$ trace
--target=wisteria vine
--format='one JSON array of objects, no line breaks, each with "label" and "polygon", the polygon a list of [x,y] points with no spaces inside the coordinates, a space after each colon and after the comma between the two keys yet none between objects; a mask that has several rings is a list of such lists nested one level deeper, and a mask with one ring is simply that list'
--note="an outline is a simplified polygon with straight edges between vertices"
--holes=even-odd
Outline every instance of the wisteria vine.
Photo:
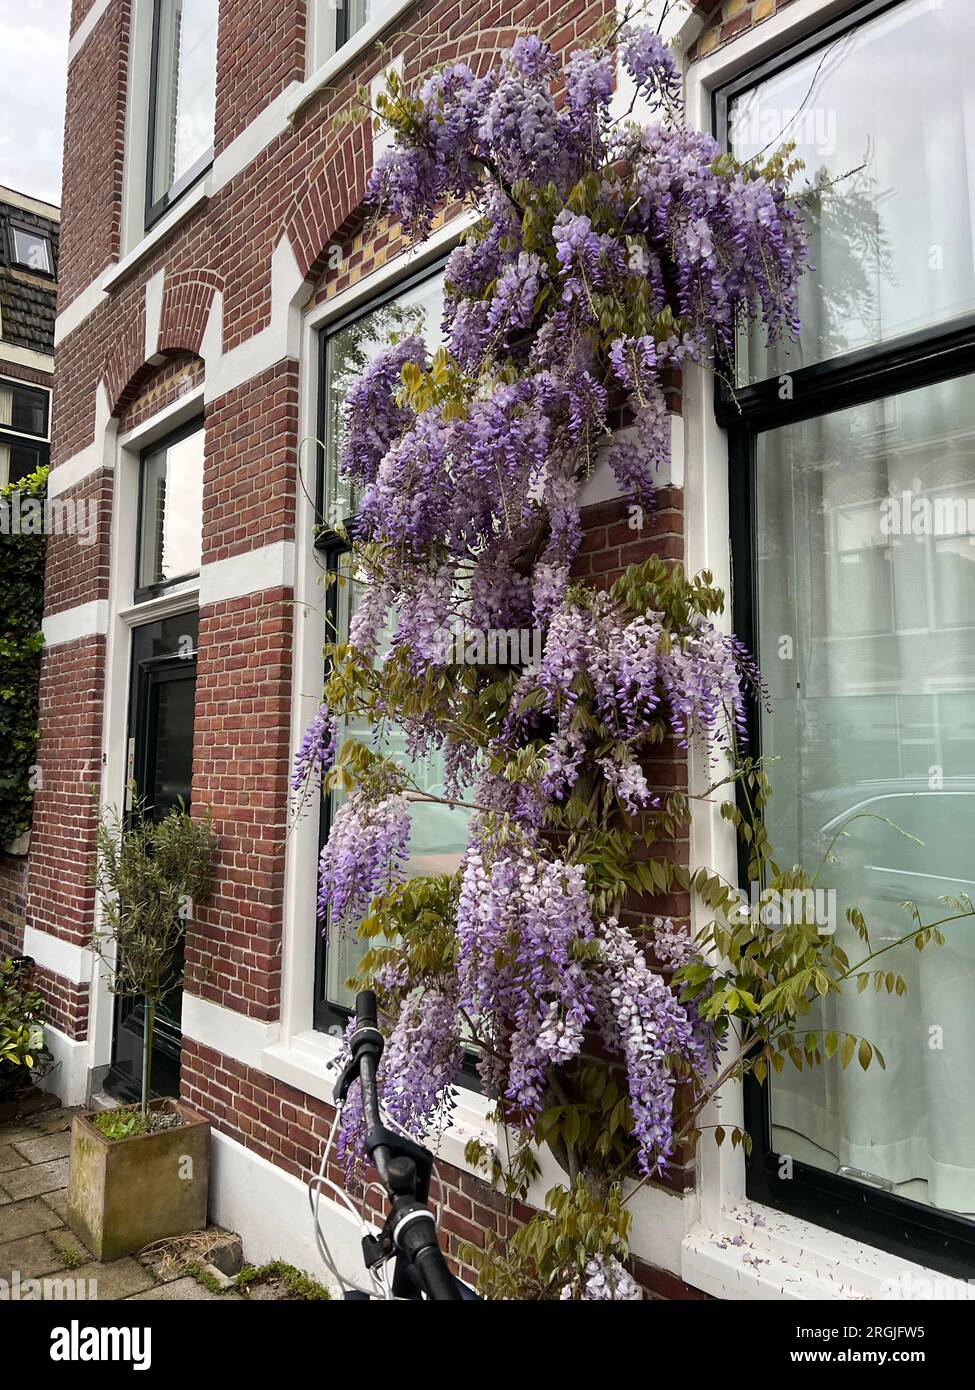
[{"label": "wisteria vine", "polygon": [[[625,1129],[601,1150],[607,1166],[623,1147],[645,1175],[665,1167],[678,1140],[673,1097],[678,1080],[705,1077],[715,1065],[721,1038],[713,1020],[667,985],[667,973],[702,961],[686,934],[668,918],[625,924],[626,891],[646,886],[636,863],[680,816],[680,798],[654,787],[646,763],[667,739],[719,756],[743,732],[747,687],[761,691],[761,678],[741,644],[715,626],[723,597],[710,583],[652,557],[603,590],[571,577],[582,538],[580,488],[603,460],[639,516],[653,508],[655,481],[671,456],[667,392],[687,362],[719,370],[741,324],[763,322],[770,339],[796,329],[797,284],[808,259],[802,218],[787,194],[787,154],[743,166],[679,120],[680,78],[674,56],[651,28],[628,25],[604,45],[570,54],[562,67],[543,39],[519,38],[491,72],[451,63],[410,93],[395,77],[379,108],[394,137],[371,176],[369,200],[421,239],[446,201],[464,199],[481,215],[447,262],[444,346],[432,355],[416,334],[390,343],[370,364],[348,394],[340,471],[359,496],[353,551],[358,597],[348,645],[334,648],[323,708],[299,753],[295,785],[320,772],[325,790],[346,789],[322,855],[319,908],[337,929],[365,920],[385,943],[368,956],[392,1029],[379,1081],[389,1115],[418,1137],[443,1120],[466,1045],[476,1047],[479,1069],[505,1120],[538,1140],[597,1047],[626,1077]],[[445,755],[449,802],[465,796],[474,810],[466,854],[450,885],[450,917],[431,947],[424,882],[407,877],[411,798],[423,797],[409,773],[357,738],[337,749],[341,716],[403,729],[411,756]],[[534,627],[542,635],[541,661],[464,665],[444,635]],[[629,1277],[601,1257],[582,1270],[579,1287],[598,1298]],[[618,65],[635,85],[645,119],[613,113]],[[356,1162],[360,1116],[348,1106],[342,1153]],[[690,876],[657,866],[655,891]],[[391,644],[379,662],[380,633],[392,629]]]}]

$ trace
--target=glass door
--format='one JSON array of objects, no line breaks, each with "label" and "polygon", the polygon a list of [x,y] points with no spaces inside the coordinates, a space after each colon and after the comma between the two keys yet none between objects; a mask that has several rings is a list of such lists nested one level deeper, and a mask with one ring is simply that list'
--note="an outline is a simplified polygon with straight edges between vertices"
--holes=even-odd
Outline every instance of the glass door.
[{"label": "glass door", "polygon": [[[191,794],[198,616],[194,611],[136,628],[133,638],[133,660],[129,719],[128,778],[153,817],[160,818],[180,802],[189,810]],[[143,1004],[137,999],[119,998],[116,1002],[112,1065],[105,1084],[110,1093],[125,1101],[138,1099],[141,1087],[143,1023]],[[178,1095],[181,1040],[181,989],[175,985],[157,1010],[151,1074],[155,1095]]]}]

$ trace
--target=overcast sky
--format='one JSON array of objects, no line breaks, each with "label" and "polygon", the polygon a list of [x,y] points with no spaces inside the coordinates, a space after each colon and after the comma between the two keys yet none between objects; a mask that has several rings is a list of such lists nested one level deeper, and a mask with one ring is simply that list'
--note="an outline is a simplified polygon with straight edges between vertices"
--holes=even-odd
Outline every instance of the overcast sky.
[{"label": "overcast sky", "polygon": [[59,204],[70,0],[0,0],[0,183],[43,200]]}]

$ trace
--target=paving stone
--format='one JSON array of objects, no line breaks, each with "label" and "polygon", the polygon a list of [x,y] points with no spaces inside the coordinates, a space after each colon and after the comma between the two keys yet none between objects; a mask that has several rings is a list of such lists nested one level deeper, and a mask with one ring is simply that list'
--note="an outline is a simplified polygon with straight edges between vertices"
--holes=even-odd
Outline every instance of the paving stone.
[{"label": "paving stone", "polygon": [[132,1296],[131,1301],[148,1300],[163,1301],[243,1301],[238,1294],[215,1294],[191,1277],[184,1277]]},{"label": "paving stone", "polygon": [[[85,1281],[86,1297],[95,1297],[98,1301],[126,1299],[135,1296],[148,1296],[153,1286],[153,1279],[136,1260],[131,1258],[123,1258],[109,1263],[90,1262],[63,1272],[64,1276]],[[94,1291],[90,1290],[93,1281],[96,1287]]]},{"label": "paving stone", "polygon": [[66,1214],[68,1197],[68,1188],[62,1188],[42,1195],[42,1199],[56,1214],[62,1221],[66,1222],[67,1218]]},{"label": "paving stone", "polygon": [[0,1209],[0,1243],[17,1239],[63,1226],[62,1220],[48,1204],[39,1198],[32,1198],[26,1200],[14,1201]]},{"label": "paving stone", "polygon": [[67,1187],[69,1162],[65,1158],[46,1163],[39,1163],[6,1172],[0,1178],[0,1185],[16,1200],[29,1197],[40,1196],[45,1193]]},{"label": "paving stone", "polygon": [[16,1168],[24,1166],[27,1160],[16,1151],[12,1145],[4,1145],[0,1147],[0,1173]]},{"label": "paving stone", "polygon": [[0,1279],[10,1282],[14,1271],[19,1271],[21,1279],[37,1277],[64,1268],[66,1262],[62,1254],[56,1250],[44,1234],[37,1233],[0,1244]]},{"label": "paving stone", "polygon": [[71,1230],[64,1228],[57,1228],[47,1233],[47,1238],[51,1243],[64,1257],[67,1264],[74,1265],[87,1264],[92,1262],[92,1254]]},{"label": "paving stone", "polygon": [[39,1116],[35,1125],[35,1129],[45,1134],[52,1134],[70,1130],[74,1115],[78,1113],[80,1108],[76,1107],[72,1109],[64,1108],[55,1109]]},{"label": "paving stone", "polygon": [[71,1138],[69,1131],[61,1131],[52,1134],[42,1135],[26,1141],[20,1141],[9,1147],[32,1165],[40,1165],[50,1161],[69,1157]]},{"label": "paving stone", "polygon": [[37,1137],[37,1131],[31,1127],[18,1123],[12,1125],[0,1126],[0,1146],[7,1146],[14,1143],[26,1141]]}]

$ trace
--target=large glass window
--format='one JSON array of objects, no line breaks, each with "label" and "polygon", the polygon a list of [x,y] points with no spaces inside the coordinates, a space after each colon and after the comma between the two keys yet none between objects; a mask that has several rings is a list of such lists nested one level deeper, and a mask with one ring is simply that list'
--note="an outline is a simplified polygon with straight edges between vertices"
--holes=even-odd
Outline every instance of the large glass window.
[{"label": "large glass window", "polygon": [[0,378],[0,486],[17,481],[49,461],[49,410],[50,394],[47,390],[24,385],[11,379]]},{"label": "large glass window", "polygon": [[138,561],[136,586],[137,594],[148,597],[199,572],[201,555],[204,431],[199,423],[145,451],[141,461]]},{"label": "large glass window", "polygon": [[212,158],[214,132],[218,18],[218,0],[155,0],[150,99],[147,206],[147,220],[154,220],[199,177]]},{"label": "large glass window", "polygon": [[836,892],[838,939],[853,962],[865,954],[842,909],[859,905],[886,967],[905,976],[907,996],[852,991],[824,1002],[807,1026],[867,1036],[885,1055],[887,1071],[838,1064],[775,1074],[749,1094],[749,1125],[755,1145],[748,1180],[752,1195],[955,1274],[975,1271],[975,925],[969,920],[948,928],[946,946],[924,951],[895,944],[913,925],[902,904],[915,901],[929,923],[951,912],[941,897],[975,896],[975,376],[975,85],[962,59],[975,45],[975,7],[874,1],[718,95],[720,131],[739,156],[793,137],[809,167],[837,179],[811,210],[813,267],[803,284],[801,342],[769,351],[755,329],[739,342],[737,399],[722,387],[717,406],[731,436],[735,571],[735,625],[758,654],[772,697],[772,712],[755,710],[753,742],[769,763],[774,794],[765,816],[778,863],[816,866],[839,828],[855,816],[816,885]]},{"label": "large glass window", "polygon": [[750,382],[938,324],[975,309],[975,96],[971,79],[971,56],[975,49],[975,5],[908,0],[862,20],[731,99],[728,113],[730,149],[740,158],[749,158],[789,140],[807,166],[796,182],[796,190],[821,176],[832,183],[811,208],[811,261],[817,272],[804,278],[800,303],[801,341],[767,350],[760,328],[744,337],[738,359],[740,381]]},{"label": "large glass window", "polygon": [[[324,337],[322,345],[323,393],[321,431],[323,459],[320,487],[324,524],[317,544],[326,564],[337,572],[339,582],[331,585],[329,618],[339,642],[346,638],[363,579],[352,571],[350,552],[328,523],[353,521],[358,498],[338,478],[343,410],[348,390],[370,360],[395,337],[420,332],[432,350],[438,345],[443,306],[443,273],[439,270],[420,278],[340,325]],[[454,871],[458,865],[467,840],[468,813],[431,802],[417,801],[412,810],[408,877]],[[339,933],[332,925],[318,923],[321,936],[315,994],[317,1027],[332,1028],[341,1024],[353,1001],[347,984],[364,950],[353,929]],[[416,788],[435,797],[445,792],[443,757],[436,754],[422,760],[408,758],[404,734],[394,726],[386,729],[378,742],[370,726],[347,720],[340,736],[363,738],[407,767]],[[322,826],[323,842],[342,798],[335,793],[324,807]]]}]

